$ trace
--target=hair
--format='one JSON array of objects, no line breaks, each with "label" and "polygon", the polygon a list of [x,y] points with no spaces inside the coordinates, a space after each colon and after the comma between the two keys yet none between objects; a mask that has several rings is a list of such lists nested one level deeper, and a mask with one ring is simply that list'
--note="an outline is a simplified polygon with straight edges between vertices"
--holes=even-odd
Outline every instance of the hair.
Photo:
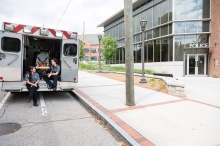
[{"label": "hair", "polygon": [[55,64],[58,64],[58,60],[55,58],[50,59],[53,60],[57,63]]},{"label": "hair", "polygon": [[29,79],[30,83],[32,80],[32,71],[31,71],[34,67],[35,66],[30,66],[28,69]]}]

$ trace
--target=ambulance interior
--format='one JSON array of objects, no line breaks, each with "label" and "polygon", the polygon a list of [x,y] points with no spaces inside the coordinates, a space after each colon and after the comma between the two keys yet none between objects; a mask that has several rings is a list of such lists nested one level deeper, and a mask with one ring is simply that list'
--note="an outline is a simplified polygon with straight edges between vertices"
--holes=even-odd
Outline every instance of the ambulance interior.
[{"label": "ambulance interior", "polygon": [[[60,61],[60,57],[62,40],[60,39],[56,39],[44,38],[29,36],[25,36],[24,41],[24,50],[23,69],[24,67],[23,74],[24,74],[28,71],[28,67],[30,66],[34,66],[39,70],[46,70],[49,66],[50,60],[51,58],[55,58],[59,61]],[[57,63],[60,65],[60,62]]]}]

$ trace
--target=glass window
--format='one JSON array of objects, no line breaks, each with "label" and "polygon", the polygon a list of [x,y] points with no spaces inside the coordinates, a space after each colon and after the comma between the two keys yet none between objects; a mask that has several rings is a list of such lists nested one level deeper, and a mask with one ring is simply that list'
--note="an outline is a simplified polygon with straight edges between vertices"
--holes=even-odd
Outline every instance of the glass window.
[{"label": "glass window", "polygon": [[198,17],[199,19],[206,18],[210,18],[210,0],[198,0]]},{"label": "glass window", "polygon": [[204,43],[209,43],[209,35],[207,34],[199,34],[201,35],[197,35],[198,41],[199,44]]},{"label": "glass window", "polygon": [[75,44],[64,44],[64,55],[67,56],[76,56],[77,54],[77,45]]},{"label": "glass window", "polygon": [[159,38],[158,40],[154,40],[154,62],[160,62],[160,43],[161,45]]},{"label": "glass window", "polygon": [[147,39],[152,39],[152,30],[148,30],[150,31],[147,31]]},{"label": "glass window", "polygon": [[197,31],[197,22],[186,22],[186,33],[196,33]]},{"label": "glass window", "polygon": [[153,37],[155,38],[160,36],[159,33],[159,28],[155,28],[154,30],[153,28]]},{"label": "glass window", "polygon": [[186,4],[185,8],[186,10],[185,11],[186,19],[198,19],[197,14],[197,10],[198,2],[197,1],[199,0],[186,0]]},{"label": "glass window", "polygon": [[97,56],[91,56],[91,61],[97,61]]},{"label": "glass window", "polygon": [[197,22],[198,24],[198,32],[209,32],[209,21],[200,21],[202,22]]},{"label": "glass window", "polygon": [[84,48],[84,52],[87,53],[89,53],[89,48]]},{"label": "glass window", "polygon": [[162,26],[161,29],[161,36],[168,35],[168,25],[164,26]]},{"label": "glass window", "polygon": [[169,9],[168,0],[165,1],[164,1],[160,4],[161,18],[161,24],[167,23],[168,21],[168,17]]},{"label": "glass window", "polygon": [[185,0],[175,0],[174,3],[174,20],[185,20]]},{"label": "glass window", "polygon": [[154,27],[160,25],[160,4],[156,5],[153,9],[153,25]]},{"label": "glass window", "polygon": [[175,61],[183,61],[183,56],[184,42],[184,36],[176,36],[174,37],[175,49]]},{"label": "glass window", "polygon": [[168,43],[168,41],[169,43],[168,38],[165,38],[161,40],[161,62],[168,61],[169,54]]},{"label": "glass window", "polygon": [[84,56],[84,61],[89,61],[89,57],[88,56]]},{"label": "glass window", "polygon": [[97,53],[95,48],[92,48],[91,51],[91,53]]},{"label": "glass window", "polygon": [[169,24],[169,34],[172,34],[172,24]]},{"label": "glass window", "polygon": [[173,61],[173,38],[170,38],[169,41],[170,42],[169,45],[169,61]]},{"label": "glass window", "polygon": [[185,23],[179,22],[178,23],[174,23],[174,33],[185,33]]},{"label": "glass window", "polygon": [[147,10],[147,20],[146,18],[147,22],[147,26],[146,27],[147,29],[152,28],[153,24],[152,20],[153,16],[152,18],[153,13],[153,9],[151,8]]},{"label": "glass window", "polygon": [[174,0],[169,0],[169,21],[172,21],[173,9],[173,5],[172,1]]},{"label": "glass window", "polygon": [[148,44],[148,54],[147,52],[148,56],[148,62],[153,62],[153,51],[154,53],[153,48],[153,41],[149,41]]},{"label": "glass window", "polygon": [[197,40],[197,36],[195,35],[186,35],[185,38],[185,47],[188,48],[189,48],[191,43],[197,43],[198,41]]},{"label": "glass window", "polygon": [[12,52],[19,52],[21,47],[21,41],[17,38],[3,37],[2,38],[2,46],[1,47],[3,51]]}]

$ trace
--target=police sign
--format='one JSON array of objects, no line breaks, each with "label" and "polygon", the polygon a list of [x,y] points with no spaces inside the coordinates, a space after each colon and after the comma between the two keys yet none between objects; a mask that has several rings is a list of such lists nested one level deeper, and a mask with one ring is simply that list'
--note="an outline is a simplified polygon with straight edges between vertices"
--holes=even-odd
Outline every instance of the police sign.
[{"label": "police sign", "polygon": [[209,44],[207,43],[199,43],[201,44],[197,43],[190,43],[190,48],[205,48],[209,47]]}]

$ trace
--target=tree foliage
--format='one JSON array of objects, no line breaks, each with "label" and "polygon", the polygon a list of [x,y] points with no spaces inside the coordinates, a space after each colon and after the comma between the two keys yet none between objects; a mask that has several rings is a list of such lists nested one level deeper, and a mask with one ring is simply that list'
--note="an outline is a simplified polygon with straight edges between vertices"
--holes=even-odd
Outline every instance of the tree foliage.
[{"label": "tree foliage", "polygon": [[81,61],[83,59],[85,55],[84,48],[84,42],[80,40],[80,56],[79,57]]},{"label": "tree foliage", "polygon": [[105,36],[107,37],[103,37],[102,39],[103,55],[104,59],[107,61],[112,59],[115,58],[117,51],[117,39],[113,38],[109,36]]}]

